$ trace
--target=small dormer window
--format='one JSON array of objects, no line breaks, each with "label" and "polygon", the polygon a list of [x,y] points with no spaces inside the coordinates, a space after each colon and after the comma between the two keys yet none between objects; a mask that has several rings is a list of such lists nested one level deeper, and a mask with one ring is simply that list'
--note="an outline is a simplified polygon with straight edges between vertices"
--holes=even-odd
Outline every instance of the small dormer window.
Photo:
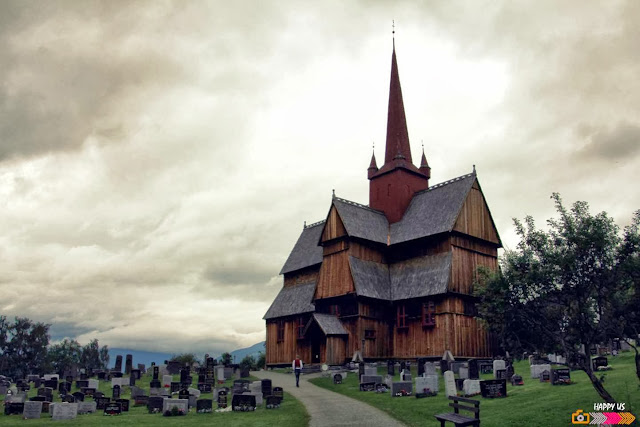
[{"label": "small dormer window", "polygon": [[432,301],[427,301],[422,304],[422,327],[432,327],[436,325],[435,316],[435,303]]}]

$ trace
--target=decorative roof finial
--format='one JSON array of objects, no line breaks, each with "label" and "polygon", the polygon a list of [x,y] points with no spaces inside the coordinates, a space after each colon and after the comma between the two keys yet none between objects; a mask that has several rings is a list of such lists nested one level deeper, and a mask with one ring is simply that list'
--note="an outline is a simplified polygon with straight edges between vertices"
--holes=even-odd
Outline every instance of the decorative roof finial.
[{"label": "decorative roof finial", "polygon": [[392,37],[393,47],[395,50],[395,20],[392,20]]},{"label": "decorative roof finial", "polygon": [[335,189],[332,189],[332,199],[336,197],[335,194]]},{"label": "decorative roof finial", "polygon": [[473,166],[473,174],[476,174],[476,168],[474,163]]},{"label": "decorative roof finial", "polygon": [[306,225],[307,227],[306,223],[306,219],[304,222],[303,228],[306,229]]}]

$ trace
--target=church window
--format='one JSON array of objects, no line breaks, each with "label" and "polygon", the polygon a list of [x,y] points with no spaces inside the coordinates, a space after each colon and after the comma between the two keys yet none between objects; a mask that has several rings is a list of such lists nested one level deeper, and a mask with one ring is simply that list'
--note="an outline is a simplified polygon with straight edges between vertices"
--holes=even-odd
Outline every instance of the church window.
[{"label": "church window", "polygon": [[303,339],[304,339],[304,331],[306,324],[304,316],[300,316],[297,321],[296,330],[296,336],[298,340]]},{"label": "church window", "polygon": [[365,339],[375,340],[376,336],[376,330],[374,329],[366,329],[364,335]]},{"label": "church window", "polygon": [[427,301],[422,304],[422,327],[428,327],[435,326],[436,322],[435,317],[435,303],[432,301]]},{"label": "church window", "polygon": [[285,329],[285,322],[281,320],[277,322],[277,340],[278,342],[282,342],[284,341]]},{"label": "church window", "polygon": [[399,329],[408,327],[407,322],[407,318],[406,307],[404,304],[402,305],[397,306],[397,318],[396,327]]},{"label": "church window", "polygon": [[340,309],[339,305],[335,304],[329,306],[329,314],[338,316],[339,318],[340,314]]}]

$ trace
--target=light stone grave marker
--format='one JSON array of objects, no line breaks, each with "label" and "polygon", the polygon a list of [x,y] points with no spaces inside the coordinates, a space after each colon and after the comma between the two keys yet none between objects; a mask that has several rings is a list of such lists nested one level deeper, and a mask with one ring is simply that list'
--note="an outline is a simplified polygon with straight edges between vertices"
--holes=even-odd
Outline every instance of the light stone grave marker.
[{"label": "light stone grave marker", "polygon": [[54,408],[51,410],[53,420],[66,420],[75,419],[77,416],[78,403],[53,403],[49,406]]},{"label": "light stone grave marker", "polygon": [[453,371],[446,371],[444,374],[445,388],[445,392],[446,396],[456,396],[457,394],[456,386],[455,381],[455,377]]},{"label": "light stone grave marker", "polygon": [[493,363],[493,368],[494,378],[497,378],[497,370],[506,370],[506,364],[504,360],[494,360]]},{"label": "light stone grave marker", "polygon": [[481,393],[480,384],[480,380],[476,380],[466,379],[463,384],[463,391],[465,395],[466,396],[470,396],[474,395],[479,394]]},{"label": "light stone grave marker", "polygon": [[42,401],[24,401],[23,419],[39,419],[41,415],[42,411]]}]

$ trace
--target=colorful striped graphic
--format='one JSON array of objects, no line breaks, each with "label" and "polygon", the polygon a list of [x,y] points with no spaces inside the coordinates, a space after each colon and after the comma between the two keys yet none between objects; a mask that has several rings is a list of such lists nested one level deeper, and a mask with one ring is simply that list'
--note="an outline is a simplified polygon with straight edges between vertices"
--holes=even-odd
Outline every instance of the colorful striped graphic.
[{"label": "colorful striped graphic", "polygon": [[593,412],[589,414],[591,419],[589,423],[591,425],[629,425],[635,421],[635,416],[628,412]]}]

